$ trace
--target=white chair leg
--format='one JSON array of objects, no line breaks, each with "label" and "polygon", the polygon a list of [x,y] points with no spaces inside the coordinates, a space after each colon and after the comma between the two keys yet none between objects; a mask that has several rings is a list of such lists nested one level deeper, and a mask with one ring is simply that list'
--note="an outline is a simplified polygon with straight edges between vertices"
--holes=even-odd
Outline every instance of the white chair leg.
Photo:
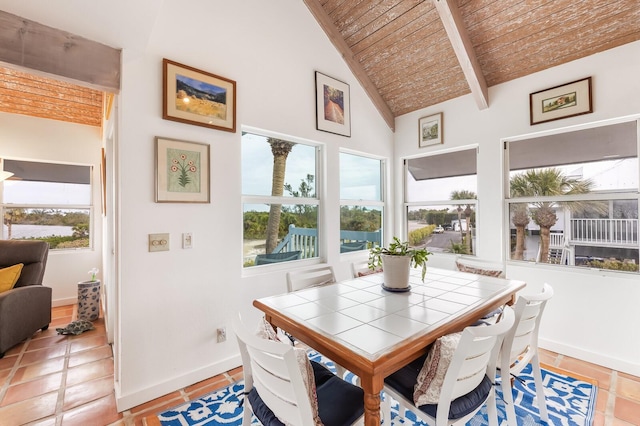
[{"label": "white chair leg", "polygon": [[[496,401],[496,396],[495,389],[493,389],[490,396],[486,402],[487,407],[487,411],[489,426],[498,426],[498,419]],[[510,421],[508,424],[511,425]],[[516,426],[516,424],[513,425]]]},{"label": "white chair leg", "polygon": [[511,377],[508,369],[505,370],[501,367],[501,385],[507,420],[507,424],[510,426],[517,426],[517,421],[514,404],[513,397],[513,393],[511,383]]},{"label": "white chair leg", "polygon": [[243,417],[242,426],[249,426],[251,425],[252,417],[252,411],[250,407],[247,394],[244,395],[243,412]]},{"label": "white chair leg", "polygon": [[531,363],[534,377],[536,392],[537,401],[539,408],[541,421],[549,423],[545,394],[544,389],[538,355],[537,354],[532,358]]}]

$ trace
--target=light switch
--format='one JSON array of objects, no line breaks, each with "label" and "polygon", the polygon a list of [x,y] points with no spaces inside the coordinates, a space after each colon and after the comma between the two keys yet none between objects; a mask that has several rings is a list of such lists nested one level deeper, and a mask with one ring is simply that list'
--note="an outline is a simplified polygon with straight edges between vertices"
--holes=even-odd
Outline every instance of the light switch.
[{"label": "light switch", "polygon": [[193,240],[192,239],[192,233],[183,233],[182,236],[182,248],[185,249],[191,249],[192,247]]},{"label": "light switch", "polygon": [[168,251],[170,250],[170,233],[160,233],[158,234],[149,234],[149,252]]}]

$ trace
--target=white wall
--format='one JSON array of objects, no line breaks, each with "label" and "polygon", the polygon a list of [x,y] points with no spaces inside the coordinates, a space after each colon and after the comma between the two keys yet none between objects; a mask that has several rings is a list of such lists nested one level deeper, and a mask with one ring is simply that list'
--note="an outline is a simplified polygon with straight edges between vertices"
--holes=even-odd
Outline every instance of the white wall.
[{"label": "white wall", "polygon": [[26,116],[4,113],[0,113],[0,157],[14,159],[57,162],[71,164],[94,166],[93,173],[93,230],[92,250],[51,250],[49,254],[43,284],[52,288],[53,306],[72,304],[77,303],[77,283],[89,279],[88,271],[94,267],[101,269],[102,255],[102,221],[100,188],[101,134],[100,128]]},{"label": "white wall", "polygon": [[[251,306],[252,299],[286,290],[283,270],[257,274],[242,270],[242,229],[240,132],[243,125],[324,143],[326,186],[323,191],[325,211],[321,223],[326,231],[327,248],[326,260],[335,267],[340,278],[348,277],[348,257],[339,255],[339,194],[338,167],[339,149],[343,147],[392,158],[392,133],[303,3],[283,0],[230,2],[213,2],[201,0],[190,2],[188,9],[180,2],[164,2],[158,13],[145,55],[129,55],[125,49],[119,110],[118,150],[119,172],[120,237],[118,257],[120,265],[118,338],[115,345],[120,369],[116,372],[118,408],[122,410],[237,366],[240,361],[230,322],[239,310],[252,318],[258,316]],[[232,133],[163,120],[161,116],[162,77],[162,57],[237,81],[237,133]],[[159,136],[211,144],[211,204],[154,203],[154,139]],[[316,70],[349,83],[351,96],[352,136],[348,138],[316,130],[314,74]],[[170,251],[149,253],[147,246],[148,233],[171,233]],[[191,250],[182,250],[180,242],[183,232],[192,232],[194,244]],[[228,342],[215,344],[215,329],[227,326]]]},{"label": "white wall", "polygon": [[[489,93],[489,109],[479,111],[470,95],[465,96],[397,118],[395,140],[395,192],[402,194],[402,177],[401,162],[403,158],[474,144],[479,144],[478,191],[478,257],[499,262],[504,258],[502,151],[502,139],[626,116],[640,113],[640,81],[637,77],[640,66],[640,41],[490,88]],[[541,328],[541,347],[640,376],[640,318],[637,314],[637,304],[640,299],[640,281],[637,275],[606,273],[549,266],[530,266],[510,262],[507,268],[508,277],[527,281],[529,285],[525,292],[539,291],[545,281],[552,285],[556,292],[546,311]],[[532,126],[529,123],[529,94],[589,76],[593,76],[593,113]],[[443,111],[444,145],[418,149],[418,118]],[[434,265],[453,264],[451,255],[432,255]],[[396,201],[396,230],[401,233],[402,219],[401,200]]]}]

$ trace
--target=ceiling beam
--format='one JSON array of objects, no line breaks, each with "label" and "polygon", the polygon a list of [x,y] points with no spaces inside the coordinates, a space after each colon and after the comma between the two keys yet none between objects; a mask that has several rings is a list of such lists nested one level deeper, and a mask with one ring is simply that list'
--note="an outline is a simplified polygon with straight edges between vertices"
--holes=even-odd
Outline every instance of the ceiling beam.
[{"label": "ceiling beam", "polygon": [[488,95],[487,84],[476,56],[474,49],[463,22],[463,21],[455,0],[432,0],[441,19],[459,63],[468,83],[473,96],[480,110],[488,108]]},{"label": "ceiling beam", "polygon": [[395,118],[391,110],[380,94],[360,63],[354,59],[353,54],[351,50],[327,14],[318,0],[304,0],[304,2],[324,31],[334,46],[342,56],[348,66],[382,116],[385,121],[392,131],[395,131]]},{"label": "ceiling beam", "polygon": [[120,69],[121,51],[97,42],[14,15],[0,10],[0,62],[50,75],[54,75],[75,82],[82,82],[90,87],[114,93],[120,93]]}]

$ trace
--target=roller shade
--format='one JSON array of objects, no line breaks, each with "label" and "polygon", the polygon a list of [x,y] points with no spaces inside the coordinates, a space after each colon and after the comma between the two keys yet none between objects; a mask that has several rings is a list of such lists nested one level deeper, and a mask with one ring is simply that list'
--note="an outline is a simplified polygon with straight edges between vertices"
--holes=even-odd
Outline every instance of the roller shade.
[{"label": "roller shade", "polygon": [[37,162],[13,160],[4,159],[4,170],[14,173],[13,179],[17,179],[25,181],[50,182],[84,184],[90,184],[91,170],[91,166],[84,166],[60,164]]},{"label": "roller shade", "polygon": [[441,178],[457,176],[473,175],[477,174],[477,153],[475,148],[459,151],[411,159],[407,160],[408,171],[416,181]]}]

